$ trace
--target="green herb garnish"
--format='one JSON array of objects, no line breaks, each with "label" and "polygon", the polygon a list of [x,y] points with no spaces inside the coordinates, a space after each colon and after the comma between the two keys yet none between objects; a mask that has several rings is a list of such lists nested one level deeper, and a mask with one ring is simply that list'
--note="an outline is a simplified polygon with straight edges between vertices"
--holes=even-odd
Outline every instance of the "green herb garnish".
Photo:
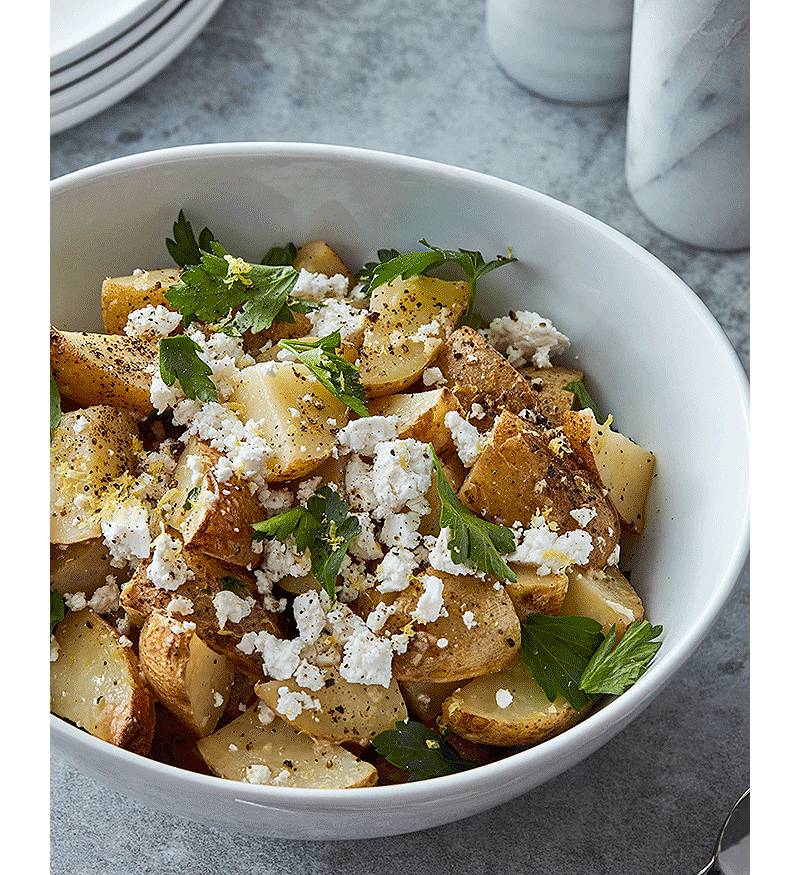
[{"label": "green herb garnish", "polygon": [[589,393],[582,381],[576,380],[569,383],[564,386],[564,390],[573,392],[578,400],[579,410],[587,409],[591,410],[596,421],[601,424],[604,421],[600,414],[599,408]]},{"label": "green herb garnish", "polygon": [[645,672],[661,646],[661,642],[653,641],[663,632],[663,627],[659,625],[654,627],[648,621],[638,620],[631,623],[616,646],[616,628],[612,627],[584,670],[580,680],[580,688],[587,693],[597,695],[601,694],[620,695],[637,681]]},{"label": "green herb garnish", "polygon": [[62,414],[60,392],[51,371],[50,380],[50,427],[51,431],[56,429],[60,423]]},{"label": "green herb garnish", "polygon": [[397,249],[377,249],[378,262],[366,262],[356,276],[356,281],[364,285],[365,290],[370,287],[375,270],[380,264],[390,261],[395,258],[399,257],[401,253]]},{"label": "green herb garnish", "polygon": [[66,608],[63,596],[55,589],[50,591],[50,634],[52,635],[56,627],[65,617]]},{"label": "green herb garnish", "polygon": [[223,576],[219,581],[221,589],[233,592],[238,595],[249,592],[246,582],[238,578],[231,576]]},{"label": "green herb garnish", "polygon": [[166,385],[171,386],[178,380],[185,395],[190,398],[203,401],[217,400],[217,393],[215,385],[209,377],[211,370],[209,366],[199,358],[198,352],[202,349],[196,342],[185,334],[161,339],[159,343],[159,365],[161,377]]},{"label": "green herb garnish", "polygon": [[445,736],[433,731],[423,724],[412,720],[396,722],[395,729],[387,730],[376,735],[372,742],[373,746],[389,763],[410,773],[412,780],[421,780],[438,777],[474,768],[475,764],[461,757],[447,740]]},{"label": "green herb garnish", "polygon": [[307,507],[297,507],[253,525],[256,537],[285,540],[293,535],[298,550],[302,552],[308,549],[311,557],[312,572],[333,603],[336,598],[336,580],[349,546],[361,531],[357,516],[351,514],[348,504],[331,487],[323,486],[308,499]]},{"label": "green herb garnish", "polygon": [[175,239],[166,239],[166,246],[170,255],[177,264],[182,267],[198,264],[201,259],[201,252],[210,252],[211,244],[217,237],[205,226],[200,233],[198,241],[195,237],[191,224],[181,209],[173,226],[173,235]]},{"label": "green herb garnish", "polygon": [[506,256],[500,256],[487,263],[481,253],[477,251],[460,249],[456,250],[447,250],[432,246],[423,238],[419,242],[428,248],[428,251],[413,251],[400,254],[389,260],[376,265],[365,288],[365,293],[370,294],[376,288],[398,277],[406,278],[417,275],[427,274],[430,270],[448,263],[457,263],[466,275],[471,288],[470,303],[463,322],[475,326],[474,306],[477,282],[480,277],[500,267],[516,261],[511,252]]},{"label": "green herb garnish", "polygon": [[289,340],[279,340],[279,346],[294,352],[297,357],[314,375],[319,382],[331,393],[361,417],[366,417],[370,415],[366,405],[366,397],[357,367],[335,353],[341,346],[341,334],[337,331],[315,341]]},{"label": "green herb garnish", "polygon": [[187,511],[191,510],[194,502],[199,495],[200,491],[200,486],[195,486],[190,488],[188,492],[185,500],[183,506],[183,510]]},{"label": "green herb garnish", "polygon": [[470,566],[501,579],[516,581],[516,576],[500,555],[514,552],[516,544],[511,530],[503,526],[490,523],[477,516],[464,506],[448,482],[441,463],[431,443],[429,447],[436,475],[436,486],[441,505],[440,516],[440,528],[449,528],[450,534],[448,545],[453,562]]},{"label": "green herb garnish", "polygon": [[271,247],[259,262],[263,265],[280,266],[292,266],[297,254],[297,248],[294,243],[290,242],[283,247],[277,246]]}]

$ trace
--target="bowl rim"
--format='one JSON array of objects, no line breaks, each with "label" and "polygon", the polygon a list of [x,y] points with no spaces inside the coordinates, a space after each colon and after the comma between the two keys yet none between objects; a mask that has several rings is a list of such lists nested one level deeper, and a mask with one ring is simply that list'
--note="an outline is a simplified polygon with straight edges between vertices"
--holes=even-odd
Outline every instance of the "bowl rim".
[{"label": "bowl rim", "polygon": [[[568,760],[568,767],[582,759],[580,751],[598,736],[610,741],[616,724],[625,725],[647,706],[697,648],[710,629],[735,586],[749,551],[749,459],[745,459],[745,503],[735,548],[728,559],[713,594],[685,636],[670,651],[659,657],[632,688],[560,735],[495,762],[450,775],[402,784],[346,789],[299,788],[249,784],[181,769],[108,744],[51,714],[51,738],[85,748],[90,757],[120,759],[120,766],[140,769],[143,777],[151,776],[155,782],[185,782],[186,790],[224,794],[232,801],[264,807],[367,810],[373,802],[393,806],[430,802],[474,790],[489,778],[495,784],[511,782],[520,773],[559,759]],[[701,299],[676,274],[652,254],[616,229],[572,206],[533,189],[488,174],[430,160],[382,151],[329,144],[248,141],[189,145],[152,150],[105,161],[58,177],[51,182],[51,200],[63,192],[114,174],[187,161],[246,157],[342,160],[352,163],[372,163],[456,182],[467,182],[537,201],[570,221],[585,225],[657,273],[689,307],[706,332],[736,386],[745,441],[749,445],[749,386],[745,371],[729,339]]]}]

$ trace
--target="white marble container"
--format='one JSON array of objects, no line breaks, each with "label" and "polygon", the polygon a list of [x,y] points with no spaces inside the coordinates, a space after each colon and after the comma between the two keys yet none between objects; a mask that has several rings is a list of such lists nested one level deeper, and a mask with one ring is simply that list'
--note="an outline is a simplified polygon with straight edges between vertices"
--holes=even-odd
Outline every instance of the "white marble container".
[{"label": "white marble container", "polygon": [[740,249],[749,246],[749,1],[743,0],[635,0],[627,138],[626,171],[628,185],[635,202],[650,221],[672,237],[698,247],[717,250]]},{"label": "white marble container", "polygon": [[583,104],[602,103],[621,98],[627,93],[633,0],[487,0],[486,20],[489,45],[498,63],[512,78],[539,95],[553,100]]}]

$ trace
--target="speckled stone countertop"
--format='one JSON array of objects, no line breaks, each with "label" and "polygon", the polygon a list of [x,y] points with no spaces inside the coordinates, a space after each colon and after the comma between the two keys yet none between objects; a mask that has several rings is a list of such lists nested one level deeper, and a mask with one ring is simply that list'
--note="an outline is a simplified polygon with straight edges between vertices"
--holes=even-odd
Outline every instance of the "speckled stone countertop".
[{"label": "speckled stone countertop", "polygon": [[[236,140],[308,141],[354,145],[425,157],[497,175],[552,195],[605,221],[644,246],[680,275],[711,309],[748,367],[748,255],[700,252],[672,241],[645,222],[630,199],[623,177],[625,103],[589,108],[559,106],[536,98],[507,79],[493,63],[484,40],[482,0],[293,0],[228,0],[203,33],[168,69],[118,106],[52,140],[52,176],[126,154],[173,145]],[[554,873],[562,875],[693,873],[704,864],[728,808],[749,783],[748,648],[749,577],[745,574],[712,632],[685,667],[646,712],[594,756],[526,796],[474,818],[426,832],[367,842],[305,843],[247,838],[155,813],[87,779],[54,757],[52,761],[52,872],[58,875],[237,872],[371,875],[375,872],[467,873]]]}]

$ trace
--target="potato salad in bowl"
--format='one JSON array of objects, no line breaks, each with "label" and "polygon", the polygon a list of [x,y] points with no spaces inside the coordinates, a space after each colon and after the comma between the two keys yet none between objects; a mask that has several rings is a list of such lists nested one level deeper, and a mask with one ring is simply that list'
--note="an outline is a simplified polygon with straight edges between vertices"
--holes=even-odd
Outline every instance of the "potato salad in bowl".
[{"label": "potato salad in bowl", "polygon": [[501,268],[514,283],[513,253],[488,261],[477,251],[440,248],[422,240],[418,251],[381,250],[355,274],[325,241],[275,246],[265,253],[234,253],[206,227],[198,235],[181,212],[166,247],[174,265],[106,279],[99,294],[105,334],[51,330],[51,712],[110,744],[182,768],[256,785],[341,789],[434,778],[481,766],[567,731],[605,697],[621,695],[646,671],[661,643],[623,569],[644,530],[655,456],[623,433],[590,395],[591,377],[569,365],[567,329],[532,311],[493,314],[480,289],[482,275]]}]

